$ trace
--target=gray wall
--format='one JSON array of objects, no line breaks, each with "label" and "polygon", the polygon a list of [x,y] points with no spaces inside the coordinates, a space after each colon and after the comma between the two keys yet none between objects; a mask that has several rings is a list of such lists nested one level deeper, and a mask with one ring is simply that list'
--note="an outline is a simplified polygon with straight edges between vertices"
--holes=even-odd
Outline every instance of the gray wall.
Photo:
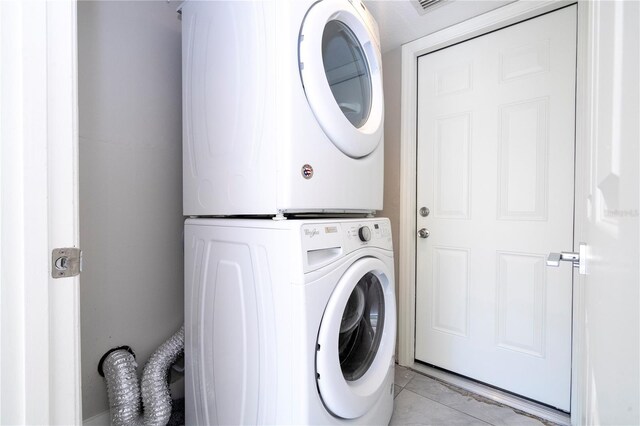
[{"label": "gray wall", "polygon": [[398,288],[398,267],[399,249],[398,245],[399,235],[400,201],[400,160],[401,98],[401,46],[383,54],[383,79],[385,102],[385,128],[384,135],[385,139],[384,180],[384,209],[379,215],[390,218],[393,237],[396,286],[396,295]]},{"label": "gray wall", "polygon": [[84,258],[84,268],[81,281],[81,328],[83,417],[87,419],[107,409],[105,386],[96,369],[100,357],[110,348],[129,344],[134,350],[141,368],[155,348],[178,329],[183,321],[183,288],[181,146],[181,25],[176,13],[177,3],[92,1],[78,3],[79,126],[80,144],[80,235]]}]

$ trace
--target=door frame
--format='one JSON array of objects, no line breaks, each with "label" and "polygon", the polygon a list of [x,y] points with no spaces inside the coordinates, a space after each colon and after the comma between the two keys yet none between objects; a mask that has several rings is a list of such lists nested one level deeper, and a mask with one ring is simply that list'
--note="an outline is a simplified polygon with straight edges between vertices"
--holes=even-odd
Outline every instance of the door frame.
[{"label": "door frame", "polygon": [[[415,332],[416,232],[417,82],[418,58],[423,55],[520,22],[577,3],[573,1],[546,0],[533,2],[517,1],[409,43],[402,46],[400,190],[399,261],[398,298],[398,363],[409,368],[423,369],[422,365],[415,363]],[[576,123],[574,238],[574,248],[582,240],[586,225],[586,209],[588,194],[589,149],[592,138],[592,131],[589,126],[592,95],[595,89],[593,85],[595,69],[592,64],[593,35],[597,33],[597,12],[591,1],[578,1],[577,34]],[[586,413],[586,396],[584,371],[585,355],[582,350],[584,337],[584,276],[574,273],[573,286],[571,417],[571,424],[582,424]],[[502,402],[508,401],[502,392],[487,392],[483,395]],[[550,416],[544,409],[537,410],[532,403],[530,410],[543,417]],[[521,405],[526,411],[527,402]],[[554,421],[563,421],[560,417]]]},{"label": "door frame", "polygon": [[77,90],[76,0],[55,1],[35,0],[30,2],[12,1],[0,2],[0,90],[2,94],[0,104],[0,191],[2,198],[0,221],[0,364],[0,424],[81,424],[80,325],[79,277],[51,278],[51,252],[53,248],[78,247],[78,125]]}]

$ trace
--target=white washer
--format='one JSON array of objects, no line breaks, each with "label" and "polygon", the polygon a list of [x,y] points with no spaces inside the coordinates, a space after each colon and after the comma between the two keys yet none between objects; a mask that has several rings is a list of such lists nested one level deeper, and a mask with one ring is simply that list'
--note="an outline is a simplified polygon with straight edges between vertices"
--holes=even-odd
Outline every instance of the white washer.
[{"label": "white washer", "polygon": [[185,226],[186,424],[206,425],[225,424],[388,424],[392,414],[396,317],[391,229],[388,219],[310,220],[188,219]]},{"label": "white washer", "polygon": [[377,25],[360,0],[279,0],[273,1],[187,1],[182,6],[183,40],[183,178],[185,215],[272,215],[301,212],[369,212],[383,209],[383,96],[381,58]]}]

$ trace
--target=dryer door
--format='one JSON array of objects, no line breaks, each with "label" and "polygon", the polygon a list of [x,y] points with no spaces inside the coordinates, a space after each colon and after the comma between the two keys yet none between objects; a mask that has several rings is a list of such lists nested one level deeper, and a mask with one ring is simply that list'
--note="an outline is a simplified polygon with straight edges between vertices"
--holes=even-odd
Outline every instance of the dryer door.
[{"label": "dryer door", "polygon": [[308,12],[303,23],[299,40],[299,64],[302,81],[307,99],[321,128],[336,146],[345,154],[354,158],[364,157],[374,151],[382,138],[383,130],[383,95],[380,50],[374,33],[373,24],[367,24],[350,3],[345,0],[323,0],[315,4]]},{"label": "dryer door", "polygon": [[316,358],[316,376],[320,395],[326,408],[336,416],[347,419],[357,418],[368,412],[384,392],[391,391],[384,385],[386,376],[393,361],[396,330],[396,315],[393,276],[383,262],[373,257],[365,257],[355,262],[342,276],[329,300],[323,316],[319,331]]}]

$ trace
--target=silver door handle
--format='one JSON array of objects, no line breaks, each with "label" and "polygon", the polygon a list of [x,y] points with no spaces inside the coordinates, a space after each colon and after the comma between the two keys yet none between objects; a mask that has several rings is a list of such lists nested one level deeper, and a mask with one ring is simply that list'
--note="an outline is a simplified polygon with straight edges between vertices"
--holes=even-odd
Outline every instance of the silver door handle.
[{"label": "silver door handle", "polygon": [[547,266],[554,267],[560,267],[560,261],[568,261],[573,262],[574,267],[579,267],[580,258],[579,253],[571,252],[565,252],[557,253],[553,252],[549,254],[546,262]]},{"label": "silver door handle", "polygon": [[430,236],[430,232],[425,228],[423,228],[418,231],[418,236],[421,238],[427,238]]},{"label": "silver door handle", "polygon": [[586,243],[579,243],[579,252],[561,252],[559,253],[553,252],[549,254],[546,261],[546,265],[552,267],[559,267],[561,261],[566,261],[571,262],[574,268],[578,268],[580,274],[586,274]]}]

